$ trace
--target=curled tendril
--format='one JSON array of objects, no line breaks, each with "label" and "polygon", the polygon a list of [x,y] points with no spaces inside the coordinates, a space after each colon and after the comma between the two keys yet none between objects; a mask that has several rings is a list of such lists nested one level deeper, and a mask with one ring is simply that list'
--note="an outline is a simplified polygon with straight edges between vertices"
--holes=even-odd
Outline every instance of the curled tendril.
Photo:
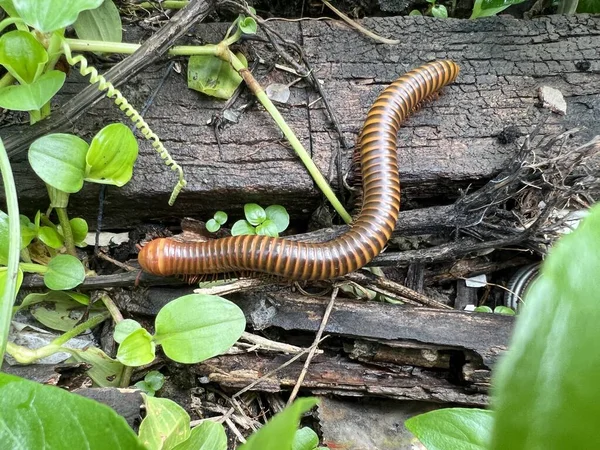
[{"label": "curled tendril", "polygon": [[106,91],[106,97],[110,98],[114,98],[114,102],[135,125],[135,126],[147,140],[152,141],[152,145],[169,168],[178,172],[179,180],[174,188],[168,203],[172,206],[175,200],[181,191],[187,184],[181,167],[172,158],[158,137],[151,129],[147,123],[132,105],[127,100],[118,89],[103,76],[92,66],[90,66],[86,58],[82,55],[73,56],[69,46],[64,40],[62,43],[63,50],[68,63],[74,67],[79,63],[79,71],[82,76],[90,75],[90,84],[98,84],[98,90],[102,91]]}]

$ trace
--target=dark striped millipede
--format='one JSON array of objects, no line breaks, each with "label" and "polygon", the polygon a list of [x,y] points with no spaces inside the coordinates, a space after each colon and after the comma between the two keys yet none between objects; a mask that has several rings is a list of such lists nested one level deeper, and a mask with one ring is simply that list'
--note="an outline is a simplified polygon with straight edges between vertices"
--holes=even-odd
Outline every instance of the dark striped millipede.
[{"label": "dark striped millipede", "polygon": [[348,232],[330,241],[322,243],[308,243],[255,235],[233,236],[201,242],[183,242],[168,238],[155,239],[146,244],[139,253],[139,262],[144,271],[160,276],[179,275],[196,275],[231,272],[261,272],[293,280],[314,280],[331,279],[354,271],[364,266],[383,250],[392,234],[398,218],[400,205],[400,184],[397,159],[397,133],[401,124],[419,103],[456,79],[460,69],[457,64],[447,59],[426,64],[403,75],[382,92],[369,111],[359,139],[360,163],[363,187],[363,202],[361,211]]}]

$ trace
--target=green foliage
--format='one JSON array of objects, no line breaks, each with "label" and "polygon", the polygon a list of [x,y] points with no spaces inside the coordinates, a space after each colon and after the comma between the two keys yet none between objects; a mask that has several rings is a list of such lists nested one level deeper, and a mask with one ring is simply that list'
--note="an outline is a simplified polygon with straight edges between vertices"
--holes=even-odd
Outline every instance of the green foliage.
[{"label": "green foliage", "polygon": [[433,411],[410,418],[405,423],[406,428],[413,433],[428,450],[446,450],[450,449],[473,450],[484,450],[488,448],[493,420],[492,412],[479,409],[455,408],[448,408]]},{"label": "green foliage", "polygon": [[171,400],[164,398],[157,398],[142,394],[146,408],[146,416],[140,425],[139,434],[140,439],[148,450],[165,450],[172,449],[177,445],[187,440],[190,436],[190,420],[189,416],[183,408]]},{"label": "green foliage", "polygon": [[81,261],[70,255],[58,255],[52,259],[51,259],[47,267],[48,269],[44,275],[44,283],[49,289],[58,290],[66,290],[71,289],[82,283],[85,278],[85,271]]},{"label": "green foliage", "polygon": [[579,0],[576,9],[577,13],[585,13],[596,14],[600,13],[600,0]]},{"label": "green foliage", "polygon": [[479,306],[474,309],[474,312],[493,313],[495,314],[514,315],[516,314],[514,310],[512,308],[504,306],[496,306],[493,311],[490,307],[483,305],[485,306]]},{"label": "green foliage", "polygon": [[134,367],[148,364],[154,360],[155,356],[155,351],[156,345],[151,334],[143,328],[139,328],[128,335],[120,344],[117,354],[117,360],[126,366],[132,366]]},{"label": "green foliage", "polygon": [[[86,314],[89,319],[105,312],[106,310],[102,304],[88,307],[89,298],[79,293],[58,291],[51,291],[44,294],[29,294],[24,300],[19,309],[29,307],[31,314],[41,323],[50,329],[62,331],[68,331],[72,329],[79,323],[82,316]],[[82,303],[78,297],[82,297],[86,303]]]},{"label": "green foliage", "polygon": [[47,33],[67,27],[75,22],[80,12],[98,7],[102,4],[103,0],[79,0],[75,1],[53,0],[13,0],[14,7],[19,16],[24,20],[26,24],[42,32]]},{"label": "green foliage", "polygon": [[92,450],[135,449],[145,449],[124,419],[108,407],[92,400],[68,392],[59,388],[43,385],[0,372],[0,441],[3,448],[18,449],[33,449],[62,450],[66,448],[84,448]]},{"label": "green foliage", "polygon": [[98,348],[90,346],[83,350],[73,349],[70,350],[71,356],[67,362],[84,362],[92,366],[86,373],[98,387],[119,387],[123,373],[124,367],[120,362],[111,358]]},{"label": "green foliage", "polygon": [[132,319],[124,319],[116,324],[115,327],[113,338],[117,343],[121,344],[125,339],[129,335],[135,331],[142,328],[140,323]]},{"label": "green foliage", "polygon": [[257,24],[255,20],[251,17],[240,16],[238,19],[238,25],[242,33],[250,35],[255,34],[256,34],[257,30]]},{"label": "green foliage", "polygon": [[290,449],[294,440],[299,421],[303,414],[313,408],[317,403],[317,399],[308,397],[299,399],[269,420],[265,425],[251,436],[246,443],[239,447],[239,450],[271,450]]},{"label": "green foliage", "polygon": [[294,436],[292,444],[291,450],[313,450],[318,447],[319,441],[318,435],[309,427],[304,427],[297,430]]},{"label": "green foliage", "polygon": [[149,396],[154,396],[156,392],[163,386],[164,382],[164,375],[157,371],[150,371],[145,375],[144,380],[135,383],[135,387],[136,387]]},{"label": "green foliage", "polygon": [[421,11],[417,10],[412,10],[409,14],[409,16],[419,16],[423,15],[428,16],[432,16],[438,18],[448,18],[448,13],[446,7],[437,3],[437,0],[426,0],[429,5],[425,12],[421,14]]},{"label": "green foliage", "polygon": [[19,30],[4,33],[0,38],[0,64],[6,68],[9,73],[23,85],[31,84],[40,76],[48,59],[48,55],[43,45],[37,41],[31,33]]},{"label": "green foliage", "polygon": [[[187,79],[189,88],[210,96],[226,100],[230,98],[243,80],[236,70],[227,62],[213,55],[196,55],[189,58]],[[236,56],[247,68],[247,62],[243,54],[237,52]]]},{"label": "green foliage", "polygon": [[38,110],[52,98],[60,89],[64,83],[66,75],[58,70],[53,70],[39,76],[35,81],[30,84],[8,86],[0,89],[0,107],[13,110],[22,111],[31,111]]},{"label": "green foliage", "polygon": [[503,11],[512,5],[521,3],[526,0],[475,0],[475,1],[471,17],[471,19],[475,19],[480,17],[484,17],[493,16]]},{"label": "green foliage", "polygon": [[206,228],[209,232],[214,233],[218,231],[222,225],[223,225],[227,222],[228,218],[227,214],[222,211],[217,211],[214,215],[210,220],[206,222]]},{"label": "green foliage", "polygon": [[227,450],[227,436],[223,427],[220,423],[209,421],[205,421],[198,426],[192,429],[189,438],[185,441],[175,446],[173,450]]},{"label": "green foliage", "polygon": [[122,42],[122,25],[119,11],[112,0],[104,0],[98,8],[84,11],[81,12],[73,26],[77,35],[80,39],[100,41]]},{"label": "green foliage", "polygon": [[254,235],[254,234],[278,237],[281,232],[285,231],[289,225],[289,215],[283,206],[277,205],[272,205],[264,209],[256,203],[245,204],[244,209],[246,220],[240,220],[235,223],[231,230],[232,235]]}]

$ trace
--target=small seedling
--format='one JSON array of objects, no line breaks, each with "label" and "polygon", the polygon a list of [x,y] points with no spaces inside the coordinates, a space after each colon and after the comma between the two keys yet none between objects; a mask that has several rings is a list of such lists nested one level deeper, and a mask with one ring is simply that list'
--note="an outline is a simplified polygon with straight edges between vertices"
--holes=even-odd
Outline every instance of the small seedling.
[{"label": "small seedling", "polygon": [[274,237],[278,237],[281,232],[285,231],[289,225],[289,215],[283,206],[277,205],[272,205],[264,209],[256,203],[245,204],[244,209],[246,220],[239,220],[232,227],[231,232],[233,236],[242,235],[264,235]]},{"label": "small seedling", "polygon": [[156,392],[164,385],[164,381],[165,379],[164,375],[157,371],[150,371],[145,375],[144,380],[136,383],[135,382],[135,386],[149,396],[154,396]]},{"label": "small seedling", "polygon": [[222,211],[217,211],[214,215],[212,219],[208,220],[206,223],[206,228],[209,232],[214,233],[218,231],[222,225],[223,225],[227,222],[228,218],[227,214]]},{"label": "small seedling", "polygon": [[421,11],[417,10],[413,10],[408,14],[412,16],[419,15],[432,16],[438,18],[448,18],[448,13],[446,7],[443,5],[437,4],[437,0],[426,0],[429,5],[425,12],[421,14]]}]

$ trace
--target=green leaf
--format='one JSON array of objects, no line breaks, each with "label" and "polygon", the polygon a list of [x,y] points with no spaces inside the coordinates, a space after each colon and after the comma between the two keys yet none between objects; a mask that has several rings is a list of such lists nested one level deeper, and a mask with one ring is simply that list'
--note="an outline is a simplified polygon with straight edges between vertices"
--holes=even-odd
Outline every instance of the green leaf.
[{"label": "green leaf", "polygon": [[577,7],[577,13],[586,13],[595,14],[600,13],[600,1],[596,0],[579,0]]},{"label": "green leaf", "polygon": [[228,215],[223,211],[217,211],[214,215],[214,217],[215,221],[221,225],[223,225],[227,222],[228,218]]},{"label": "green leaf", "polygon": [[266,218],[266,212],[262,207],[257,204],[253,203],[249,203],[244,205],[244,211],[246,219],[251,225],[256,226],[262,223]]},{"label": "green leaf", "polygon": [[80,13],[76,21],[73,25],[79,39],[86,40],[92,40],[110,42],[122,42],[122,25],[119,11],[112,0],[104,0],[98,8],[84,11]]},{"label": "green leaf", "polygon": [[85,245],[84,241],[87,236],[89,230],[87,222],[82,218],[74,218],[69,221],[70,223],[73,235],[73,238],[76,244],[81,245]]},{"label": "green leaf", "polygon": [[119,387],[124,368],[121,363],[111,358],[100,349],[94,346],[90,346],[83,350],[74,349],[70,350],[71,356],[66,362],[84,362],[92,366],[86,373],[94,382],[99,387]]},{"label": "green leaf", "polygon": [[209,421],[205,421],[198,426],[192,429],[189,438],[172,449],[175,450],[227,450],[227,436],[223,427],[220,423]]},{"label": "green leaf", "polygon": [[410,10],[409,16],[422,16],[422,15],[421,11],[417,10],[412,10],[411,12]]},{"label": "green leaf", "polygon": [[22,84],[26,85],[31,83],[41,74],[48,59],[48,55],[44,47],[31,33],[19,30],[15,30],[4,34],[0,39],[0,64],[4,66],[8,71],[12,75]]},{"label": "green leaf", "polygon": [[144,380],[154,391],[157,391],[163,387],[165,378],[164,375],[157,371],[154,370],[149,372],[145,375]]},{"label": "green leaf", "polygon": [[147,382],[143,381],[139,381],[134,384],[136,388],[140,390],[145,394],[149,396],[154,397],[156,392],[155,391]]},{"label": "green leaf", "polygon": [[488,313],[493,313],[493,311],[490,307],[483,305],[484,306],[479,306],[474,309],[475,312]]},{"label": "green leaf", "polygon": [[79,0],[75,1],[53,0],[13,0],[13,4],[20,17],[30,26],[45,33],[47,33],[64,28],[72,24],[76,21],[78,14],[82,11],[99,7],[103,0]]},{"label": "green leaf", "polygon": [[[62,291],[53,291],[46,294],[46,297],[42,299],[44,294],[37,294],[38,297],[34,299],[32,293],[24,304],[30,306],[30,313],[41,323],[45,326],[53,330],[66,331],[70,330],[79,323],[82,316],[87,312],[89,318],[102,314],[106,311],[104,307],[93,307],[90,309],[80,303],[75,301],[67,294],[60,295]],[[23,303],[20,308],[24,307]],[[79,312],[79,314],[74,313]]]},{"label": "green leaf", "polygon": [[115,326],[113,339],[120,344],[125,340],[125,338],[135,331],[142,328],[140,323],[132,319],[124,319],[116,324]]},{"label": "green leaf", "polygon": [[143,446],[125,420],[110,408],[93,400],[70,393],[62,389],[37,383],[6,374],[0,373],[0,440],[4,449],[35,449],[56,450],[85,448],[89,450],[108,450],[113,449],[144,450]]},{"label": "green leaf", "polygon": [[318,436],[310,427],[304,427],[296,431],[292,445],[291,450],[314,450],[318,446],[319,442]]},{"label": "green leaf", "polygon": [[[0,267],[0,293],[5,291],[6,282],[8,271],[6,267],[2,267],[1,269]],[[18,292],[21,286],[23,278],[23,272],[19,269],[17,273],[16,293],[17,292]],[[1,421],[1,416],[0,419]]]},{"label": "green leaf", "polygon": [[272,205],[267,207],[265,211],[267,220],[268,219],[274,222],[277,227],[277,232],[282,232],[286,230],[289,225],[290,220],[289,215],[284,207],[279,205]]},{"label": "green leaf", "polygon": [[231,229],[231,233],[233,236],[244,235],[255,235],[256,231],[254,227],[249,223],[245,220],[237,220]]},{"label": "green leaf", "polygon": [[137,141],[131,130],[126,126],[120,123],[115,123],[107,126],[100,130],[93,139],[86,157],[86,167],[85,180],[102,184],[111,184],[121,187],[131,179],[133,171],[133,167],[138,155],[138,146]]},{"label": "green leaf", "polygon": [[220,225],[215,219],[211,219],[206,222],[206,228],[209,232],[213,233],[219,230],[220,229]]},{"label": "green leaf", "polygon": [[443,5],[436,5],[431,9],[431,13],[433,17],[440,18],[448,18],[448,13],[446,7]]},{"label": "green leaf", "polygon": [[81,261],[70,255],[58,255],[51,259],[48,265],[48,270],[44,275],[44,283],[49,289],[58,290],[66,290],[74,288],[83,282],[85,278],[85,271]]},{"label": "green leaf", "polygon": [[476,0],[474,5],[472,14],[470,18],[473,19],[481,17],[486,17],[495,15],[504,10],[512,5],[521,3],[526,0]]},{"label": "green leaf", "polygon": [[[31,242],[31,241],[37,237],[38,231],[37,226],[33,223],[24,215],[20,215],[20,221],[21,243],[21,249],[26,248]],[[3,234],[2,227],[3,227],[1,215],[5,213],[0,212],[0,239]]]},{"label": "green leaf", "polygon": [[148,450],[163,450],[172,449],[178,444],[189,438],[190,434],[190,420],[189,416],[183,408],[171,400],[164,398],[158,398],[152,397],[142,394],[146,407],[146,416],[140,425],[139,434],[140,439]]},{"label": "green leaf", "polygon": [[4,212],[0,210],[0,264],[7,265],[8,254],[9,246],[9,216]]},{"label": "green leaf", "polygon": [[262,235],[274,237],[278,237],[278,228],[274,222],[270,219],[266,219],[266,220],[256,227],[256,235]]},{"label": "green leaf", "polygon": [[48,226],[43,226],[39,228],[38,237],[43,243],[49,247],[54,249],[58,249],[62,247],[64,243],[63,238],[56,229]]},{"label": "green leaf", "polygon": [[238,22],[240,30],[245,34],[251,35],[256,34],[257,30],[257,24],[255,20],[251,17],[244,17]]},{"label": "green leaf", "polygon": [[152,335],[142,327],[127,336],[120,345],[117,354],[117,360],[127,366],[137,367],[148,364],[154,360],[155,356],[155,351],[156,345],[152,338]]},{"label": "green leaf", "polygon": [[192,294],[178,298],[164,306],[157,315],[155,323],[155,341],[161,345],[165,354],[172,360],[183,363],[196,363],[220,354],[228,350],[242,334],[245,328],[245,316],[239,307],[233,303],[220,297],[211,295]]},{"label": "green leaf", "polygon": [[589,449],[600,448],[600,434],[596,431],[597,419],[600,415],[600,385],[596,376],[600,371],[600,355],[597,350],[600,339],[600,305],[597,300],[600,289],[600,206],[594,206],[575,231],[561,238],[550,252],[541,269],[541,275],[528,290],[506,355],[498,364],[493,382],[496,416],[491,449]]},{"label": "green leaf", "polygon": [[53,70],[39,76],[35,81],[30,84],[17,85],[4,87],[0,89],[0,107],[7,109],[19,111],[31,111],[40,109],[60,90],[64,83],[66,75],[62,72],[57,70]]},{"label": "green leaf", "polygon": [[[231,97],[242,81],[241,77],[230,64],[213,55],[199,55],[190,57],[188,65],[188,70],[187,79],[189,88],[211,96],[227,100]],[[241,54],[235,54],[239,58]],[[248,63],[245,63],[246,68]],[[243,61],[245,60],[242,55]]]},{"label": "green leaf", "polygon": [[88,148],[88,144],[77,136],[59,133],[47,135],[34,141],[30,146],[28,156],[29,162],[36,174],[46,183],[64,192],[71,193],[77,192],[82,188],[85,172],[86,163],[85,159]]},{"label": "green leaf", "polygon": [[18,17],[18,14],[14,8],[14,6],[12,0],[0,0],[0,7],[2,7],[10,17]]},{"label": "green leaf", "polygon": [[514,310],[512,308],[504,306],[496,306],[493,312],[496,314],[514,315],[516,314]]},{"label": "green leaf", "polygon": [[[67,302],[74,308],[78,305],[89,305],[89,296],[80,293],[68,291],[50,291],[45,293],[31,293],[26,296],[18,307],[20,310],[42,302]],[[77,303],[78,304],[72,303],[72,301]]]},{"label": "green leaf", "polygon": [[313,408],[318,403],[317,399],[308,397],[299,399],[279,413],[274,416],[271,420],[255,433],[251,435],[246,443],[237,448],[239,450],[274,450],[287,449],[291,448],[300,419],[303,414]]},{"label": "green leaf", "polygon": [[448,408],[433,411],[412,417],[405,422],[405,427],[415,435],[428,450],[446,450],[450,449],[473,450],[487,450],[494,419],[492,412],[480,409],[456,408]]}]

